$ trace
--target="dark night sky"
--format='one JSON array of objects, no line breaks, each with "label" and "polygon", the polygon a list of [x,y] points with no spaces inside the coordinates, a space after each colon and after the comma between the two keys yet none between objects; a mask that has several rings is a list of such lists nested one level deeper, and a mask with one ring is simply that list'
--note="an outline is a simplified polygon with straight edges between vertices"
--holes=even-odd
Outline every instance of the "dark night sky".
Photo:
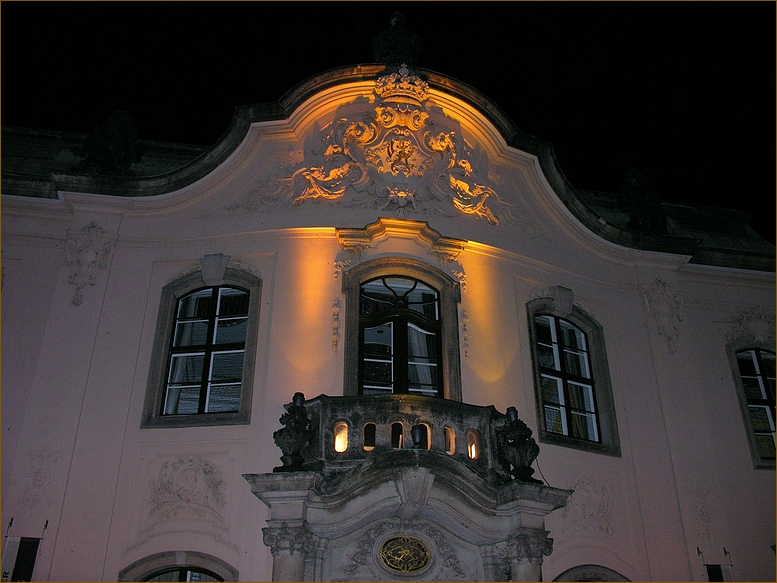
[{"label": "dark night sky", "polygon": [[372,62],[372,38],[387,28],[390,15],[397,9],[407,16],[407,28],[421,35],[425,46],[418,65],[470,84],[498,104],[521,130],[553,143],[562,170],[575,188],[620,192],[627,168],[637,167],[663,199],[753,211],[752,226],[774,243],[775,217],[775,2],[604,2],[600,3],[504,2],[108,2],[1,2],[2,29],[2,125],[91,133],[94,124],[104,125],[110,112],[121,108],[133,114],[143,139],[213,145],[226,129],[236,105],[273,101],[310,76],[335,67]]}]

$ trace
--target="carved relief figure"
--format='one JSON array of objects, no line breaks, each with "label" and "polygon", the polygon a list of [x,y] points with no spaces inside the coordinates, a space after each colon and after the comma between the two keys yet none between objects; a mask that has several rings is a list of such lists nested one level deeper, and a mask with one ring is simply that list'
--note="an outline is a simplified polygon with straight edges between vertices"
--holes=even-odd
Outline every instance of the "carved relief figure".
[{"label": "carved relief figure", "polygon": [[151,491],[150,504],[152,508],[148,517],[156,520],[169,520],[179,517],[195,518],[223,522],[223,517],[214,507],[224,507],[226,503],[223,490],[225,485],[219,468],[202,457],[189,456],[180,458],[173,462],[165,462],[160,469],[157,479],[151,481],[150,487]]},{"label": "carved relief figure", "polygon": [[669,351],[674,353],[674,339],[680,334],[680,323],[683,318],[683,299],[671,290],[667,282],[658,278],[643,290],[643,295],[648,311],[655,319],[659,334],[667,338]]}]

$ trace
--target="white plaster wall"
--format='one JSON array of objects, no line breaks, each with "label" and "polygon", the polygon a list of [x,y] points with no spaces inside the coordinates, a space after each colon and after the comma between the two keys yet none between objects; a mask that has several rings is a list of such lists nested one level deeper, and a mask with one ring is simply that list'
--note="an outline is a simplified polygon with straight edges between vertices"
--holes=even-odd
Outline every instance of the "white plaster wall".
[{"label": "white plaster wall", "polygon": [[[3,270],[3,523],[14,520],[11,536],[39,536],[48,521],[35,575],[40,580],[114,580],[121,569],[143,557],[169,550],[197,551],[217,556],[239,570],[241,580],[269,580],[271,555],[261,541],[268,510],[250,492],[242,474],[270,472],[280,459],[271,435],[293,393],[340,395],[343,383],[343,346],[332,346],[332,309],[336,298],[341,300],[341,337],[345,309],[334,262],[340,249],[333,227],[364,227],[386,213],[314,202],[275,211],[233,208],[260,179],[277,171],[272,152],[303,150],[315,103],[301,109],[293,123],[273,125],[271,141],[254,130],[223,169],[178,193],[146,200],[128,200],[64,193],[58,202],[4,201]],[[519,414],[536,433],[537,425],[526,303],[559,284],[572,290],[579,305],[603,325],[622,451],[617,458],[542,443],[537,475],[555,487],[575,489],[568,508],[551,514],[546,522],[556,547],[543,566],[546,580],[582,563],[606,566],[633,580],[704,580],[698,546],[709,562],[728,563],[722,547],[731,552],[737,578],[766,580],[774,574],[774,471],[753,469],[725,346],[736,313],[758,306],[773,312],[774,275],[685,265],[685,258],[620,249],[585,232],[552,193],[529,156],[504,150],[487,130],[477,135],[471,120],[461,126],[481,154],[482,169],[513,204],[515,221],[496,226],[470,216],[413,215],[444,235],[469,241],[457,262],[465,273],[459,313],[463,399],[476,405],[517,406]],[[250,426],[140,429],[161,288],[208,254],[223,253],[260,276],[263,284]],[[111,259],[76,307],[62,249],[69,229],[79,229],[94,220],[117,240]],[[157,495],[174,463],[213,468],[219,475],[208,501],[165,516]],[[646,306],[642,291],[659,277],[684,300],[683,318],[671,349]],[[375,241],[364,257],[406,256],[450,270],[416,239],[389,238]]]}]

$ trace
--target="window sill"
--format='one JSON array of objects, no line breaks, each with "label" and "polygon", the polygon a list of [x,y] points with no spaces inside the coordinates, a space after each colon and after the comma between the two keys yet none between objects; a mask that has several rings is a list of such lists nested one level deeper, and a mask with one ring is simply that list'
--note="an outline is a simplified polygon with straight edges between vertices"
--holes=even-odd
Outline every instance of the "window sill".
[{"label": "window sill", "polygon": [[567,436],[549,432],[539,429],[539,441],[542,443],[575,449],[588,452],[616,457],[621,457],[620,447],[604,443],[599,443],[572,438]]},{"label": "window sill", "polygon": [[217,413],[185,415],[177,415],[155,416],[144,419],[141,424],[141,429],[152,428],[170,428],[193,427],[237,425],[246,425],[250,424],[250,415],[240,412],[232,413]]}]

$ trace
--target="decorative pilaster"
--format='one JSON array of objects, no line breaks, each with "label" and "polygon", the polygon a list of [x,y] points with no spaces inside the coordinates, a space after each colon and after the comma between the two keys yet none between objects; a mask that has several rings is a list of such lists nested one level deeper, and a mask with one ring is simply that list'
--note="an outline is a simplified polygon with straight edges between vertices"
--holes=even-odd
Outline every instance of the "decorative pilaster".
[{"label": "decorative pilaster", "polygon": [[507,540],[507,556],[510,563],[511,581],[542,581],[541,569],[543,557],[552,554],[553,540],[547,536],[548,532],[540,529],[524,528],[518,528],[510,534]]},{"label": "decorative pilaster", "polygon": [[262,529],[263,535],[263,541],[266,546],[270,547],[273,559],[272,581],[305,581],[305,563],[309,553],[316,548],[315,539],[306,521],[301,522],[290,526],[288,522],[282,522],[279,527],[266,527]]}]

